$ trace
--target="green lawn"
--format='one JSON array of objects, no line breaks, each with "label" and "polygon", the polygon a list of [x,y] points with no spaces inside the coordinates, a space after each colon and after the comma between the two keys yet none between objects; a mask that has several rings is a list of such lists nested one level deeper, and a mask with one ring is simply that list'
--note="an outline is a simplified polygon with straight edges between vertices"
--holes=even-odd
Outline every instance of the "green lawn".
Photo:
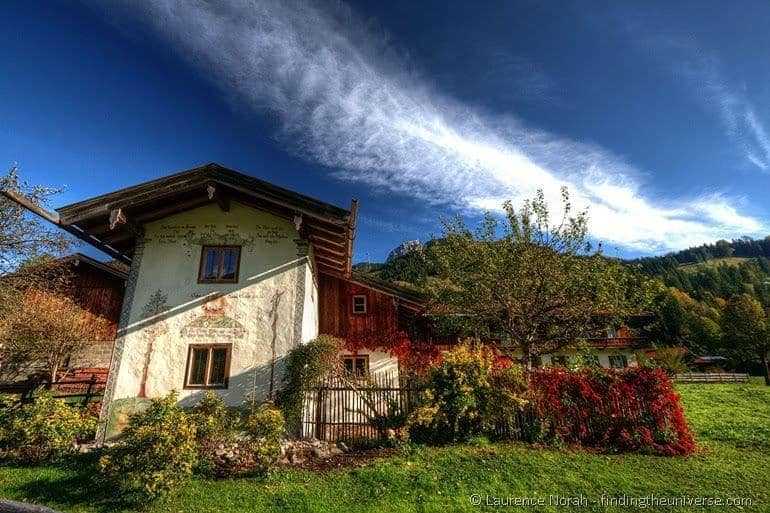
[{"label": "green lawn", "polygon": [[[380,460],[366,467],[316,474],[300,470],[281,470],[266,481],[248,478],[215,481],[195,480],[182,494],[170,503],[151,506],[150,511],[194,512],[325,511],[439,511],[447,513],[457,511],[635,511],[632,507],[607,507],[595,503],[579,508],[549,506],[536,508],[473,506],[468,498],[473,494],[494,497],[542,497],[547,501],[550,494],[568,497],[586,496],[590,502],[604,496],[692,496],[722,498],[751,498],[753,506],[695,508],[699,511],[770,511],[770,387],[764,387],[759,379],[747,384],[679,385],[688,418],[703,452],[684,459],[637,455],[602,455],[579,450],[540,449],[521,444],[514,444],[418,450],[408,456]],[[73,512],[114,511],[122,508],[93,478],[85,461],[67,468],[59,467],[28,468],[0,467],[0,496],[30,501]],[[686,511],[693,508],[653,508],[649,511]]]}]

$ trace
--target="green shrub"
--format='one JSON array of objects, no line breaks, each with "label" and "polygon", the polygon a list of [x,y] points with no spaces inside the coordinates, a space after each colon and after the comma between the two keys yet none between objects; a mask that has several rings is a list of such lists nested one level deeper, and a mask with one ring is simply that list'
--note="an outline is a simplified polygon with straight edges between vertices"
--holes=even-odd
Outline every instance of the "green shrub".
[{"label": "green shrub", "polygon": [[655,347],[654,355],[652,359],[655,363],[656,367],[664,371],[667,375],[672,376],[683,373],[689,372],[689,368],[685,359],[687,352],[683,347]]},{"label": "green shrub", "polygon": [[0,457],[24,463],[35,463],[60,459],[77,451],[78,442],[93,439],[98,420],[85,411],[68,405],[63,401],[48,394],[42,394],[32,403],[22,405],[13,399],[5,398],[0,405]]},{"label": "green shrub", "polygon": [[281,389],[278,393],[277,404],[282,411],[290,432],[298,433],[301,420],[302,400],[303,388],[340,367],[340,353],[344,348],[345,342],[339,338],[322,334],[315,339],[294,348],[287,354]]},{"label": "green shrub", "polygon": [[221,398],[211,391],[207,391],[202,399],[192,407],[188,415],[189,419],[196,427],[196,441],[199,453],[198,463],[195,469],[197,473],[208,475],[216,474],[215,469],[215,452],[219,446],[233,439],[236,418],[226,406]]},{"label": "green shrub", "polygon": [[99,462],[99,468],[105,478],[116,486],[128,500],[145,501],[173,494],[181,489],[188,481],[198,460],[199,452],[196,440],[196,428],[190,417],[177,404],[177,393],[173,392],[164,398],[154,399],[146,411],[132,415],[117,445],[107,450]]},{"label": "green shrub", "polygon": [[280,410],[266,402],[256,411],[249,416],[246,421],[246,430],[251,440],[251,448],[255,456],[256,470],[265,473],[277,465],[281,450],[280,443],[284,436],[286,425],[283,415]]},{"label": "green shrub", "polygon": [[505,415],[512,415],[523,401],[518,395],[523,386],[520,373],[516,367],[506,367],[498,364],[494,354],[490,349],[476,342],[467,341],[460,344],[444,355],[442,362],[431,371],[424,397],[424,406],[416,409],[410,416],[408,423],[410,437],[413,441],[435,443],[463,442],[475,436],[490,434]]}]

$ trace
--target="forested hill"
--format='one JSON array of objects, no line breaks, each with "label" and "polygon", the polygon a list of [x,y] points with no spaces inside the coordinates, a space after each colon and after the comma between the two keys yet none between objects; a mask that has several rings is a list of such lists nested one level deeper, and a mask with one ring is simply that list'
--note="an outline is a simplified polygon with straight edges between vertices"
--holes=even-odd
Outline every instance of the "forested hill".
[{"label": "forested hill", "polygon": [[[757,240],[746,237],[729,241],[723,240],[670,253],[664,256],[627,260],[626,264],[640,270],[643,274],[659,279],[669,286],[678,288],[697,300],[706,301],[713,305],[716,297],[727,298],[737,293],[747,292],[756,297],[766,306],[770,306],[770,236]],[[421,250],[409,252],[383,263],[360,263],[355,266],[357,270],[374,274],[388,281],[405,282],[420,285],[426,277],[433,275],[430,263]]]},{"label": "forested hill", "polygon": [[661,279],[666,285],[678,288],[696,299],[710,302],[715,297],[727,298],[734,294],[746,292],[756,297],[766,306],[770,306],[770,236],[757,240],[745,237],[731,241],[721,240],[715,243],[690,248],[658,257],[649,257],[627,261],[628,265],[637,267],[646,275]]}]

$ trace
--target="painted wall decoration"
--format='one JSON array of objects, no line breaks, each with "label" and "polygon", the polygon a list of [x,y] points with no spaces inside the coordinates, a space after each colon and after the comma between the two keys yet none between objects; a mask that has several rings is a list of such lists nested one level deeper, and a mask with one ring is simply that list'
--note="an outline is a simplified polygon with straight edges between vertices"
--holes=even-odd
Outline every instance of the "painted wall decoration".
[{"label": "painted wall decoration", "polygon": [[246,329],[236,320],[226,315],[228,301],[227,296],[215,295],[201,306],[202,314],[196,317],[180,330],[180,336],[195,339],[204,342],[231,341],[235,339],[242,339],[246,333]]},{"label": "painted wall decoration", "polygon": [[158,337],[165,335],[168,331],[165,321],[163,317],[168,311],[168,297],[159,289],[151,295],[149,300],[142,310],[142,318],[151,322],[142,329],[142,333],[147,342],[147,345],[138,396],[140,398],[147,397],[146,392],[146,385],[155,343]]}]

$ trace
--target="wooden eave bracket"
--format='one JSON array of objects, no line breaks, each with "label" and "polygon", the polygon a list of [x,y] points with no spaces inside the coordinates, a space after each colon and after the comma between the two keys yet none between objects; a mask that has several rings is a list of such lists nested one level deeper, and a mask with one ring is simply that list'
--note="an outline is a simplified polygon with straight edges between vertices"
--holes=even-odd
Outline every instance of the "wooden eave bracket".
[{"label": "wooden eave bracket", "polygon": [[230,200],[229,196],[225,194],[221,188],[217,188],[218,183],[214,182],[209,182],[206,188],[208,199],[216,201],[217,204],[222,212],[230,212]]},{"label": "wooden eave bracket", "polygon": [[139,225],[128,219],[122,209],[123,208],[115,208],[110,210],[109,222],[110,230],[115,230],[119,225],[124,227],[132,234],[136,237],[142,237],[144,232],[143,228]]}]

